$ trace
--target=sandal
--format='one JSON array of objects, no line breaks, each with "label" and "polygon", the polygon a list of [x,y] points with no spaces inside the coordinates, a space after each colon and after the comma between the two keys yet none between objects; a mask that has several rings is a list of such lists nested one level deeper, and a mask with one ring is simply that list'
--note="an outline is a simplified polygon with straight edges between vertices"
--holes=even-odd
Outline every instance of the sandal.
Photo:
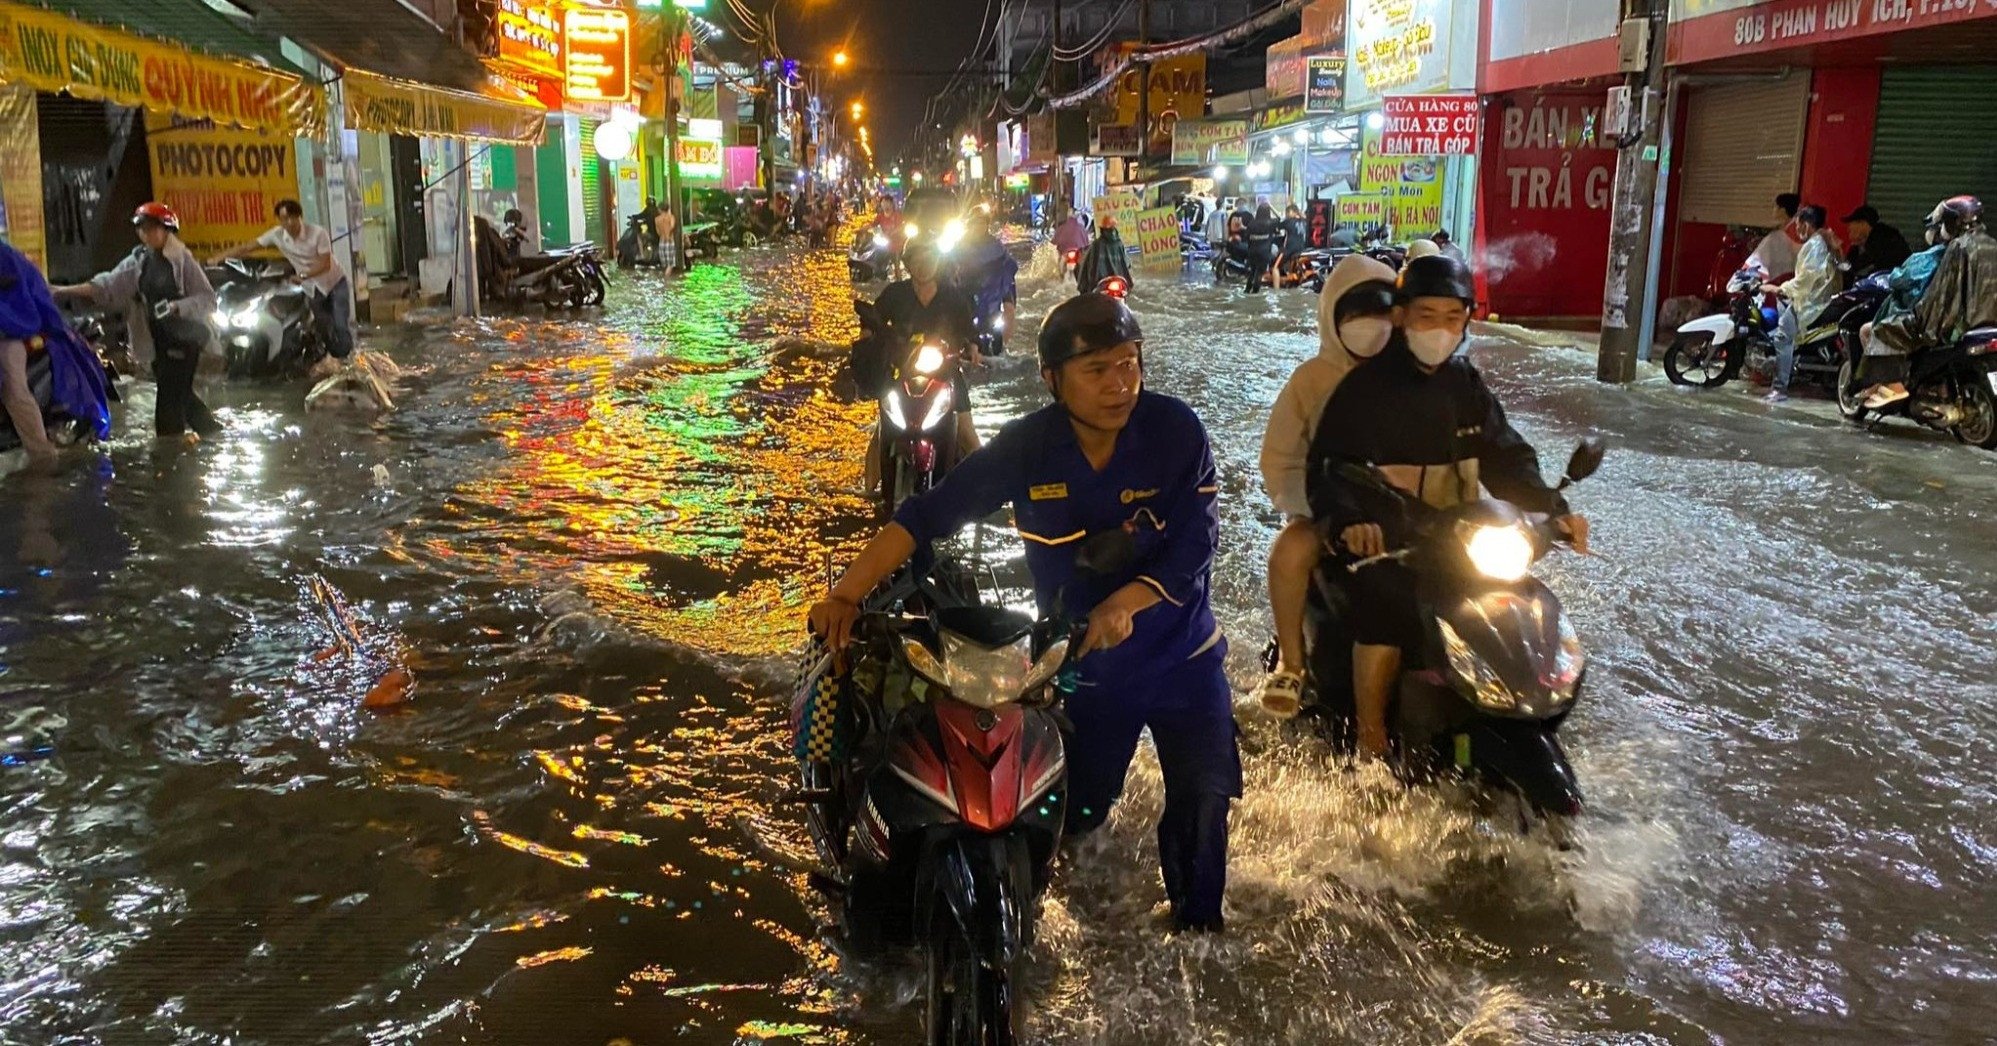
[{"label": "sandal", "polygon": [[1867,410],[1879,410],[1909,398],[1910,394],[1904,386],[1898,385],[1881,386],[1870,394],[1862,403]]},{"label": "sandal", "polygon": [[1301,707],[1304,679],[1300,674],[1286,671],[1276,671],[1266,677],[1256,692],[1257,699],[1265,711],[1280,719],[1288,719],[1297,715]]}]

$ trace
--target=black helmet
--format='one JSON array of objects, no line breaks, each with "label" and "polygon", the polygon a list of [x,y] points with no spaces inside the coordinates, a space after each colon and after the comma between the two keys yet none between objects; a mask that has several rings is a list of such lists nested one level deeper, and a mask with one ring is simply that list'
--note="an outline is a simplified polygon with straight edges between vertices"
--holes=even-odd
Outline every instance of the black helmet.
[{"label": "black helmet", "polygon": [[1394,284],[1384,279],[1369,279],[1354,285],[1338,297],[1333,306],[1333,317],[1335,324],[1353,316],[1368,315],[1374,316],[1388,313],[1395,303]]},{"label": "black helmet", "polygon": [[1397,303],[1404,305],[1417,298],[1426,297],[1456,298],[1473,307],[1476,299],[1474,284],[1470,269],[1465,263],[1447,255],[1435,254],[1413,259],[1408,262],[1398,280],[1395,297]]},{"label": "black helmet", "polygon": [[1982,204],[1978,198],[1970,195],[1960,195],[1943,200],[1929,215],[1926,224],[1939,227],[1946,238],[1951,239],[1959,236],[1967,229],[1980,224],[1982,216]]},{"label": "black helmet", "polygon": [[1121,299],[1102,292],[1089,292],[1071,298],[1050,310],[1041,325],[1038,341],[1038,356],[1041,369],[1057,369],[1068,360],[1093,352],[1108,349],[1132,341],[1142,341],[1143,336],[1137,318]]}]

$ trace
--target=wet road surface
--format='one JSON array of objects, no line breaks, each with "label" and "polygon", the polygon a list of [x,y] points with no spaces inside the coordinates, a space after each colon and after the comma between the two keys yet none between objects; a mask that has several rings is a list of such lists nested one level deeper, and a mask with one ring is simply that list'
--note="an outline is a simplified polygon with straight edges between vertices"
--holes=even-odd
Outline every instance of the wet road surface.
[{"label": "wet road surface", "polygon": [[[835,365],[818,351],[854,333],[842,256],[767,248],[703,268],[666,290],[650,275],[622,279],[604,316],[394,329],[374,340],[409,368],[396,413],[376,421],[302,413],[296,390],[228,390],[228,437],[193,451],[154,447],[133,410],[100,463],[50,480],[0,479],[0,738],[28,761],[0,768],[0,1043],[911,1042],[919,1025],[913,971],[853,971],[819,940],[816,899],[762,847],[804,852],[798,817],[781,803],[785,701],[804,605],[866,532],[858,453],[869,411],[826,394]],[[1044,1041],[1115,1043],[1610,1043],[1979,1041],[1997,1016],[1997,907],[1989,903],[1997,694],[1997,456],[1899,431],[1874,435],[1730,394],[1596,386],[1586,357],[1489,332],[1471,351],[1550,468],[1581,435],[1603,435],[1612,455],[1573,500],[1595,519],[1598,556],[1545,562],[1594,657],[1588,692],[1566,731],[1592,805],[1580,851],[1564,855],[1478,818],[1467,798],[1345,771],[1249,722],[1248,794],[1237,808],[1229,935],[1207,941],[1162,937],[1149,824],[1161,800],[1155,771],[1142,759],[1107,838],[1066,871],[1045,911],[1032,1022]],[[1231,676],[1246,690],[1267,628],[1262,563],[1274,524],[1253,467],[1266,405],[1314,343],[1311,300],[1138,279],[1153,386],[1192,401],[1209,425],[1223,478],[1223,537],[1214,595],[1232,637]],[[377,668],[312,658],[329,634],[302,581],[328,578],[419,681],[408,710],[383,716],[358,707]],[[1044,397],[1017,353],[983,374],[977,412],[986,431]],[[1003,582],[1022,581],[1010,535],[982,541]],[[1028,281],[1020,316],[1039,316],[1065,290]]]}]

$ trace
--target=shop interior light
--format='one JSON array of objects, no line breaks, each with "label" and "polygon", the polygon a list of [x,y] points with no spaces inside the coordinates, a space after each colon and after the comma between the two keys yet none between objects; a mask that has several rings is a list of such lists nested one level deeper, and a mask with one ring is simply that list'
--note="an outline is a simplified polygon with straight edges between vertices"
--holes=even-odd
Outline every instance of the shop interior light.
[{"label": "shop interior light", "polygon": [[1282,156],[1288,156],[1292,151],[1292,144],[1287,140],[1278,140],[1274,145],[1272,150],[1275,155]]},{"label": "shop interior light", "polygon": [[1377,131],[1384,127],[1384,114],[1379,111],[1370,112],[1366,117],[1366,125],[1369,129]]},{"label": "shop interior light", "polygon": [[1214,181],[1223,181],[1227,178],[1228,169],[1225,165],[1214,167],[1212,174]]},{"label": "shop interior light", "polygon": [[1297,146],[1308,146],[1310,138],[1310,133],[1308,129],[1300,128],[1293,135],[1294,141]]},{"label": "shop interior light", "polygon": [[595,150],[602,159],[613,162],[621,161],[631,155],[634,143],[633,125],[612,120],[598,127],[594,137]]}]

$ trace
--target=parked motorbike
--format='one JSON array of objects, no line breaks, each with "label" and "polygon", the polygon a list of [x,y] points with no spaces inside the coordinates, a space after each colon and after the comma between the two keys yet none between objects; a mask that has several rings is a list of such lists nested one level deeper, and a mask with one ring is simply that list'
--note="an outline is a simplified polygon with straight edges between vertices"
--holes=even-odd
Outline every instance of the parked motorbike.
[{"label": "parked motorbike", "polygon": [[1211,262],[1217,284],[1237,279],[1245,279],[1249,271],[1245,257],[1227,249],[1225,243],[1213,252]]},{"label": "parked motorbike", "polygon": [[325,337],[312,307],[309,288],[289,282],[286,266],[248,259],[233,259],[220,266],[210,280],[216,286],[217,308],[211,319],[225,352],[226,374],[232,378],[283,380],[304,377],[328,352]]},{"label": "parked motorbike", "polygon": [[1290,262],[1290,274],[1297,284],[1315,293],[1321,293],[1328,274],[1343,253],[1330,250],[1313,248],[1299,251]]},{"label": "parked motorbike", "polygon": [[[1404,562],[1415,575],[1424,636],[1423,649],[1410,654],[1388,713],[1388,727],[1402,765],[1419,776],[1451,770],[1523,799],[1522,820],[1558,820],[1582,813],[1583,796],[1556,733],[1577,703],[1585,671],[1585,652],[1556,595],[1531,574],[1531,565],[1561,538],[1548,522],[1532,519],[1508,503],[1486,499],[1437,510],[1396,488],[1372,465],[1352,463],[1339,467],[1389,533],[1412,537],[1398,550],[1349,563],[1328,555],[1314,576],[1309,606],[1309,712],[1337,748],[1351,752],[1357,740],[1349,634],[1341,622],[1349,610],[1333,571],[1364,571],[1385,562]],[[1603,448],[1590,440],[1574,450],[1560,488],[1589,477],[1600,464]]]},{"label": "parked motorbike", "polygon": [[627,225],[617,244],[617,263],[620,268],[630,268],[634,266],[656,266],[660,264],[657,232],[648,216],[642,213],[627,216]]},{"label": "parked motorbike", "polygon": [[[920,614],[870,598],[851,651],[824,654],[804,676],[792,705],[793,749],[799,760],[799,792],[822,868],[811,880],[834,904],[846,943],[865,956],[912,945],[926,958],[926,1043],[1009,1046],[1019,1039],[1018,965],[1033,941],[1040,898],[1048,884],[1063,830],[1066,769],[1060,703],[1071,686],[1069,651],[1079,647],[1081,629],[1060,607],[1040,622],[1006,609],[955,603],[926,585],[926,607]],[[1101,573],[1128,562],[1133,539],[1119,529],[1088,539],[1077,558],[1083,572]],[[840,685],[835,658],[844,656],[855,666]]]},{"label": "parked motorbike", "polygon": [[1188,264],[1211,263],[1218,251],[1206,237],[1197,233],[1182,230],[1180,234],[1180,248],[1183,262]]},{"label": "parked motorbike", "polygon": [[572,300],[571,304],[579,307],[603,304],[607,295],[607,274],[601,249],[593,242],[585,242],[548,251],[546,256],[559,259],[569,258],[574,260],[580,277],[577,287],[581,290],[580,300]]},{"label": "parked motorbike", "polygon": [[1856,373],[1857,356],[1847,358],[1837,377],[1838,408],[1845,417],[1856,422],[1900,415],[1932,429],[1949,433],[1959,441],[1986,449],[1997,449],[1997,326],[1972,329],[1952,345],[1931,349],[1914,359],[1908,387],[1911,396],[1876,412],[1863,406],[1864,381]]},{"label": "parked motorbike", "polygon": [[[1692,320],[1681,326],[1662,363],[1672,383],[1713,388],[1737,377],[1749,367],[1758,375],[1772,375],[1775,364],[1771,335],[1777,321],[1777,309],[1759,289],[1764,279],[1758,267],[1742,269],[1728,284],[1729,312]],[[1837,295],[1797,338],[1795,377],[1832,388],[1846,362],[1863,354],[1858,331],[1876,315],[1889,293],[1885,274],[1873,274]]]},{"label": "parked motorbike", "polygon": [[585,269],[585,252],[575,251],[537,255],[518,254],[525,240],[514,231],[500,235],[488,220],[481,216],[475,219],[481,248],[479,252],[479,288],[482,299],[518,307],[532,303],[555,309],[586,305],[592,294],[591,282]]}]

